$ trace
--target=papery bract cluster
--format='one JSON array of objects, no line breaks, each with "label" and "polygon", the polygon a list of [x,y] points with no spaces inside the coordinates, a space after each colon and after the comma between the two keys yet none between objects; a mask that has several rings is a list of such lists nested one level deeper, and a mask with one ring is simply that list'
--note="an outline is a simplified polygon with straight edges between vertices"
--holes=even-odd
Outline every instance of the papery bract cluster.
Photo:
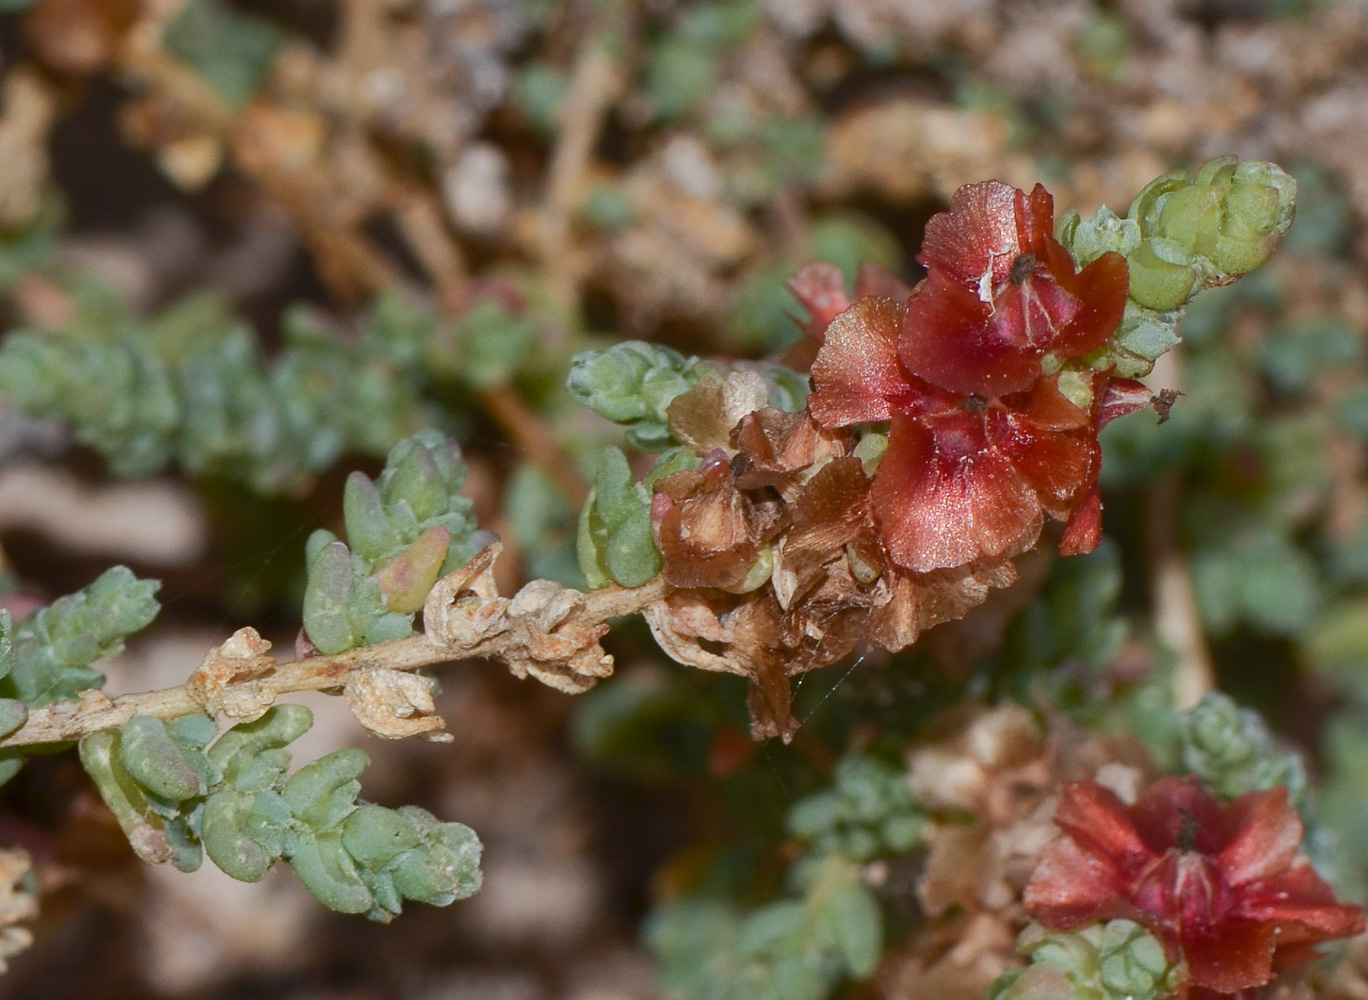
[{"label": "papery bract cluster", "polygon": [[951,209],[928,222],[921,259],[929,275],[905,300],[876,294],[842,303],[817,271],[801,276],[794,288],[816,316],[831,315],[812,370],[814,389],[809,405],[816,422],[828,428],[889,421],[889,446],[874,481],[872,502],[889,556],[904,569],[920,574],[1014,556],[1036,543],[1046,514],[1068,523],[1060,548],[1066,553],[1091,552],[1100,538],[1098,430],[1113,417],[1153,402],[1141,384],[1099,372],[1063,368],[1064,363],[1097,350],[1115,333],[1124,311],[1128,284],[1126,259],[1109,251],[1079,271],[1068,251],[1053,236],[1053,199],[1039,184],[1030,195],[995,180],[957,190]]},{"label": "papery bract cluster", "polygon": [[1105,920],[1125,917],[1145,925],[1163,942],[1172,960],[1184,959],[1188,972],[1187,986],[1198,996],[1233,994],[1269,983],[1278,969],[1314,958],[1316,943],[1361,933],[1365,920],[1359,907],[1337,903],[1332,888],[1315,873],[1301,849],[1303,827],[1283,788],[1249,793],[1225,804],[1191,778],[1165,777],[1152,784],[1133,806],[1124,806],[1114,793],[1091,781],[1066,784],[1054,821],[1064,833],[1047,847],[1024,895],[1027,908],[1038,921],[1051,928],[1073,930]]}]

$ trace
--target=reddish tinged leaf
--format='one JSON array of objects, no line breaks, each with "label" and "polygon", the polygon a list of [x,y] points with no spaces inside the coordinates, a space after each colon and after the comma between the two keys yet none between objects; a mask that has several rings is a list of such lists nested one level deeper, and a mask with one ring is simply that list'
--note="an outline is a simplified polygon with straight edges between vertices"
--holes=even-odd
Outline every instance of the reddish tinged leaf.
[{"label": "reddish tinged leaf", "polygon": [[1226,997],[1267,984],[1278,969],[1315,957],[1310,946],[1334,938],[1351,936],[1365,929],[1360,908],[1335,902],[1332,889],[1315,874],[1300,848],[1302,826],[1283,789],[1251,793],[1224,804],[1193,780],[1168,777],[1155,782],[1133,806],[1125,807],[1113,794],[1088,781],[1066,786],[1056,819],[1064,834],[1048,845],[1025,893],[1026,908],[1045,925],[1069,930],[1113,917],[1127,908],[1162,940],[1172,960],[1185,959],[1194,996]]},{"label": "reddish tinged leaf", "polygon": [[874,482],[873,503],[882,525],[885,545],[894,561],[915,573],[962,566],[980,559],[1016,555],[1035,542],[1043,522],[1039,500],[1005,457],[989,445],[981,413],[949,414],[924,422],[897,413],[893,416],[889,446]]}]

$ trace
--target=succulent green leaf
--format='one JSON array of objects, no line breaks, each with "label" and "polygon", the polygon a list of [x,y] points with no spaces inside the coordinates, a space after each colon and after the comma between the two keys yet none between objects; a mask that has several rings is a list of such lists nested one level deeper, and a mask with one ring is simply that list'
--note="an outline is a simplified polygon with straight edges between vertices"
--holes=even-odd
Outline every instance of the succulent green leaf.
[{"label": "succulent green leaf", "polygon": [[[226,782],[244,791],[257,791],[270,787],[289,765],[289,754],[283,748],[301,736],[311,727],[313,720],[312,712],[304,706],[289,704],[276,704],[259,719],[234,726],[222,735],[208,750],[207,757],[222,773]],[[258,763],[265,757],[270,765],[264,769]]]},{"label": "succulent green leaf", "polygon": [[[167,723],[159,718],[139,715],[132,718],[123,726],[120,744],[120,759],[131,777],[146,790],[164,799],[179,801],[202,795],[207,790],[208,762],[199,751],[183,746]],[[192,752],[200,759],[193,761],[188,758]]]},{"label": "succulent green leaf", "polygon": [[311,641],[323,654],[335,654],[352,648],[360,643],[362,636],[352,619],[351,602],[354,580],[352,557],[344,542],[334,541],[323,546],[310,565],[302,613],[305,631]]},{"label": "succulent green leaf", "polygon": [[163,819],[153,808],[146,795],[122,764],[120,757],[120,732],[114,728],[92,734],[80,741],[79,752],[83,767],[93,780],[103,799],[115,817],[137,856],[148,863],[164,863],[172,857],[165,832]]},{"label": "succulent green leaf", "polygon": [[349,748],[331,753],[303,767],[286,782],[282,794],[291,811],[303,823],[314,830],[330,830],[337,826],[356,809],[356,798],[360,790],[359,776],[369,764],[369,756],[361,749]]},{"label": "succulent green leaf", "polygon": [[373,908],[374,900],[346,849],[338,832],[315,832],[311,830],[299,833],[289,859],[299,879],[311,893],[330,909],[347,914],[365,914]]},{"label": "succulent green leaf", "polygon": [[343,507],[349,545],[361,558],[372,562],[392,553],[401,546],[402,540],[389,519],[379,491],[373,481],[362,472],[352,472],[347,478],[344,492]]},{"label": "succulent green leaf", "polygon": [[878,904],[870,890],[861,883],[838,887],[826,898],[819,914],[819,934],[829,940],[842,959],[851,976],[856,979],[866,979],[875,971],[883,949],[883,922]]}]

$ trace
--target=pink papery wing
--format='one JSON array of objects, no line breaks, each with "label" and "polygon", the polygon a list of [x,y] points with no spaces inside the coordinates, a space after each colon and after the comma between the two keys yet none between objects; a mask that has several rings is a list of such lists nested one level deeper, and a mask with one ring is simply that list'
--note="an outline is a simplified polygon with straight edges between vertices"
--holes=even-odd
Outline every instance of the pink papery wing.
[{"label": "pink papery wing", "polygon": [[933,216],[926,225],[919,260],[932,273],[940,272],[943,276],[973,291],[976,296],[990,297],[993,288],[1007,279],[1014,260],[1023,251],[1019,218],[1026,210],[1024,193],[1000,181],[991,180],[960,187],[953,195],[950,210]]},{"label": "pink papery wing", "polygon": [[897,564],[916,573],[963,566],[982,558],[1017,555],[1035,542],[1042,526],[1042,511],[1033,492],[1004,456],[989,446],[981,413],[961,413],[921,419],[894,413],[888,447],[874,481],[872,495],[887,550]]},{"label": "pink papery wing", "polygon": [[1277,941],[1274,925],[1267,923],[1225,923],[1208,933],[1185,933],[1181,939],[1183,954],[1187,961],[1192,983],[1223,993],[1234,993],[1240,990],[1267,984],[1272,978],[1272,960]]},{"label": "pink papery wing", "polygon": [[809,399],[809,409],[817,423],[830,428],[889,419],[895,404],[912,393],[911,384],[898,359],[897,340],[906,309],[901,302],[885,298],[860,299],[835,318],[827,328],[825,341],[812,366],[813,391]]},{"label": "pink papery wing", "polygon": [[1122,319],[1129,288],[1128,262],[1119,253],[1107,252],[1074,276],[1072,259],[1064,248],[1050,237],[1051,251],[1046,257],[1062,257],[1057,265],[1049,268],[1060,288],[1078,304],[1076,311],[1052,335],[1049,350],[1058,357],[1068,359],[1082,356],[1100,347],[1116,334]]},{"label": "pink papery wing", "polygon": [[801,323],[806,333],[821,342],[825,331],[832,321],[851,304],[840,269],[833,264],[821,262],[810,262],[802,266],[785,284],[809,313],[809,318]]},{"label": "pink papery wing", "polygon": [[1300,818],[1288,801],[1286,788],[1279,787],[1269,791],[1249,793],[1230,803],[1226,809],[1229,822],[1234,826],[1229,842],[1216,857],[1227,881],[1236,887],[1285,872],[1299,855],[1304,831]]},{"label": "pink papery wing", "polygon": [[908,305],[898,349],[900,357],[909,372],[951,392],[989,397],[1026,390],[1040,377],[1042,349],[1026,341],[1026,326],[1021,307],[1024,300],[1016,295],[1014,308],[994,310],[993,304],[981,302],[976,293],[934,271],[927,280],[917,287]]}]

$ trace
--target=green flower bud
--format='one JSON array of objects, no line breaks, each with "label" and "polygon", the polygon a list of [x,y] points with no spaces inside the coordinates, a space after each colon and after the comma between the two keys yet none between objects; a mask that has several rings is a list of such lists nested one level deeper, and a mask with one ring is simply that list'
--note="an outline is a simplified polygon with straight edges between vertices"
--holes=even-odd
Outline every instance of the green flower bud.
[{"label": "green flower bud", "polygon": [[1103,928],[1098,948],[1098,965],[1101,984],[1111,997],[1151,1000],[1167,993],[1171,985],[1173,969],[1160,942],[1140,925],[1127,920],[1113,920]]},{"label": "green flower bud", "polygon": [[1107,252],[1116,252],[1129,258],[1139,246],[1141,240],[1140,225],[1133,219],[1120,217],[1105,205],[1100,207],[1091,220],[1083,221],[1076,211],[1067,212],[1061,218],[1057,227],[1059,240],[1069,249],[1080,267],[1088,265]]},{"label": "green flower bud", "polygon": [[1103,925],[1095,924],[1075,932],[1051,931],[1032,923],[1021,933],[1017,951],[1030,957],[1030,967],[1002,976],[989,993],[991,1000],[1158,1000],[1171,994],[1179,984],[1180,969],[1170,965],[1159,941],[1143,927],[1129,920],[1115,920]]},{"label": "green flower bud", "polygon": [[303,823],[317,831],[334,828],[356,809],[356,798],[360,790],[360,783],[356,780],[369,764],[369,756],[361,749],[349,748],[331,753],[303,767],[286,782],[282,794],[291,811]]},{"label": "green flower bud", "polygon": [[1285,785],[1294,804],[1303,805],[1307,789],[1305,767],[1299,754],[1278,751],[1263,719],[1252,710],[1241,708],[1228,696],[1220,692],[1210,692],[1191,710],[1180,718],[1183,765],[1224,798],[1234,798],[1251,791],[1261,791]]},{"label": "green flower bud", "polygon": [[566,385],[572,399],[610,420],[629,427],[629,440],[642,449],[658,450],[670,444],[667,409],[675,398],[694,386],[710,366],[694,358],[688,359],[670,348],[638,341],[626,341],[603,351],[585,351],[573,357]]},{"label": "green flower bud", "polygon": [[404,898],[437,906],[444,906],[472,895],[480,888],[482,879],[479,867],[482,847],[474,831],[460,823],[442,823],[420,807],[406,806],[397,811],[420,831],[426,847],[403,855],[393,869],[394,885]]},{"label": "green flower bud", "polygon": [[387,516],[379,491],[369,477],[360,472],[352,472],[347,479],[344,491],[343,507],[348,540],[353,551],[366,560],[372,562],[392,553],[402,545],[402,540]]},{"label": "green flower bud", "polygon": [[299,834],[289,859],[297,875],[306,888],[327,907],[341,913],[362,914],[371,910],[374,903],[373,896],[361,878],[350,856],[344,847],[339,833],[306,831]]},{"label": "green flower bud", "polygon": [[1130,271],[1129,297],[1144,308],[1162,311],[1178,309],[1190,299],[1201,279],[1197,268],[1174,258],[1183,256],[1179,245],[1149,237],[1143,241],[1129,259]]},{"label": "green flower bud", "polygon": [[[1240,162],[1231,156],[1206,163],[1190,183],[1181,173],[1166,175],[1147,186],[1131,207],[1130,218],[1137,221],[1145,237],[1166,237],[1198,257],[1198,273],[1204,282],[1245,274],[1264,264],[1293,220],[1296,194],[1295,180],[1277,165],[1262,161]],[[1155,305],[1133,294],[1135,300],[1152,308],[1176,308]]]}]

